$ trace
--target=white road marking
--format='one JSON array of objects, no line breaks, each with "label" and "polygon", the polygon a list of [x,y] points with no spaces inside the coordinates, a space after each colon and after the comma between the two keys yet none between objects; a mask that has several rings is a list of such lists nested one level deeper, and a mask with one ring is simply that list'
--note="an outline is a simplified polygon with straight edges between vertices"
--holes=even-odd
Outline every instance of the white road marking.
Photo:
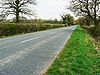
[{"label": "white road marking", "polygon": [[61,34],[57,35],[48,39],[44,40],[43,41],[38,43],[34,45],[24,49],[24,50],[19,51],[14,54],[10,55],[11,56],[5,57],[5,58],[0,60],[0,67],[2,70],[4,68],[1,68],[2,67],[7,64],[11,64],[12,63],[17,59],[18,59],[31,52],[31,50],[32,52],[34,48],[35,49],[40,46],[43,45],[43,44],[48,42],[51,41],[51,40],[56,38],[60,35],[62,35]]},{"label": "white road marking", "polygon": [[48,34],[53,34],[57,32],[52,32]]},{"label": "white road marking", "polygon": [[[41,35],[43,36],[40,36],[33,38],[20,42],[21,44],[32,40],[37,39],[46,35]],[[52,32],[48,34],[53,34],[57,32]]]},{"label": "white road marking", "polygon": [[[32,40],[37,39],[46,35],[42,35],[34,38],[33,38],[26,40],[23,41],[18,44],[21,44]],[[0,50],[11,47],[9,44],[8,46],[0,48]],[[57,32],[53,32],[49,33],[49,34],[53,34]],[[47,34],[47,35],[48,35],[48,34]]]},{"label": "white road marking", "polygon": [[42,36],[40,36],[33,38],[20,42],[20,43],[24,43],[32,40],[37,39],[44,36],[43,34]]},{"label": "white road marking", "polygon": [[[32,40],[37,39],[44,36],[43,34],[42,36],[40,36],[33,38],[20,42],[19,44],[21,44]],[[10,47],[10,45],[8,45],[8,46],[0,48],[0,49],[4,49]]]},{"label": "white road marking", "polygon": [[3,49],[7,48],[9,46],[4,47],[0,48],[0,50]]}]

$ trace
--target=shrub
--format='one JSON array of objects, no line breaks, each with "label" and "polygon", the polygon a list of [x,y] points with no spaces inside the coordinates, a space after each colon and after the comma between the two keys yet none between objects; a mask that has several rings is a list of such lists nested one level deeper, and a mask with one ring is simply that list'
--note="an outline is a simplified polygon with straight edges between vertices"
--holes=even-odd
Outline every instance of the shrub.
[{"label": "shrub", "polygon": [[100,36],[100,25],[98,26],[96,26],[92,28],[92,35],[96,36]]},{"label": "shrub", "polygon": [[37,24],[33,25],[32,23],[21,23],[17,24],[13,23],[6,23],[2,25],[0,25],[0,36],[7,36],[16,34],[25,33],[33,32],[38,31],[42,31],[43,30],[55,28],[63,27],[65,26],[61,24],[49,25],[44,24],[38,25]]}]

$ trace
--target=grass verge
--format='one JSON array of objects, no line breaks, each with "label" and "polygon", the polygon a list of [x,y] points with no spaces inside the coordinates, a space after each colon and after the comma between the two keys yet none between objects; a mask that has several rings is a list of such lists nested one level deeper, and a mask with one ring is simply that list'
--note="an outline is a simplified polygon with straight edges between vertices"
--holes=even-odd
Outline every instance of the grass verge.
[{"label": "grass verge", "polygon": [[90,39],[88,38],[91,37],[89,34],[81,29],[79,25],[73,33],[71,37],[68,41],[64,48],[58,56],[54,62],[45,74],[46,75],[100,75],[100,55],[98,51],[93,45]]}]

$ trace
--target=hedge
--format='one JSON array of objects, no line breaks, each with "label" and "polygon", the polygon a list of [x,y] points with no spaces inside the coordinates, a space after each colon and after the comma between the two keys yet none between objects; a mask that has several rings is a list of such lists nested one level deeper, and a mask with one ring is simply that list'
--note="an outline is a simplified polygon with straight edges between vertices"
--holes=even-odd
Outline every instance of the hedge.
[{"label": "hedge", "polygon": [[57,24],[53,25],[44,25],[46,24],[38,25],[26,24],[28,23],[24,24],[19,23],[21,24],[19,24],[11,23],[7,23],[3,25],[0,25],[0,36],[6,36],[18,34],[23,33],[28,33],[33,32],[40,31],[48,29],[57,28],[64,27],[64,25],[60,24],[55,25]]}]

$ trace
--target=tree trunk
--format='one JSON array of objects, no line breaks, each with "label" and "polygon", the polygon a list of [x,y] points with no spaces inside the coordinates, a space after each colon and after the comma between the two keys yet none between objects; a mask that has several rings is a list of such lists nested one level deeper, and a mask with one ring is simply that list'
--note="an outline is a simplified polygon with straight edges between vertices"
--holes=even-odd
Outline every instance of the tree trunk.
[{"label": "tree trunk", "polygon": [[19,23],[19,0],[17,0],[15,1],[16,5],[16,23]]},{"label": "tree trunk", "polygon": [[99,26],[99,23],[97,19],[92,20],[94,21],[95,26]]},{"label": "tree trunk", "polygon": [[16,23],[19,23],[19,12],[17,12],[16,15]]}]

